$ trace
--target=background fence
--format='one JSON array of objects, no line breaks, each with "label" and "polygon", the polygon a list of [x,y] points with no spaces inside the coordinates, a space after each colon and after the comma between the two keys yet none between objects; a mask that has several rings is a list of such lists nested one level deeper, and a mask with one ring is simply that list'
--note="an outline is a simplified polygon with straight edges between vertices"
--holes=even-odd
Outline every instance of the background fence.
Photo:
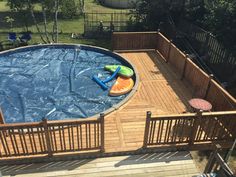
[{"label": "background fence", "polygon": [[[91,33],[95,33],[100,32],[100,22],[102,21],[103,28],[103,32],[106,33],[106,32],[108,33],[112,31],[123,31],[127,31],[127,23],[129,20],[132,14],[130,13],[125,13],[122,12],[118,13],[85,13],[84,16],[84,31],[85,35],[89,35]],[[111,28],[111,22],[114,26],[112,28],[115,28],[112,30]]]},{"label": "background fence", "polygon": [[197,26],[182,20],[178,25],[178,30],[187,37],[193,47],[199,54],[203,59],[206,64],[210,67],[219,79],[223,82],[223,81],[230,82],[236,82],[236,54],[231,51],[227,50],[223,45],[219,43],[215,36],[213,36],[210,32],[206,31],[201,28]]}]

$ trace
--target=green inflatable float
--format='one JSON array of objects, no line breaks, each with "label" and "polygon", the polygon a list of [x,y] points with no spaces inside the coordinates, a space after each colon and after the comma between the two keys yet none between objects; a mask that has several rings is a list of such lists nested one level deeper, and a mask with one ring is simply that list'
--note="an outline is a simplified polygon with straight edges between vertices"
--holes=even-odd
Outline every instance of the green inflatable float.
[{"label": "green inflatable float", "polygon": [[132,69],[128,67],[121,65],[107,65],[103,68],[106,70],[110,71],[110,72],[114,73],[119,66],[121,68],[119,72],[117,73],[120,75],[124,77],[128,77],[128,78],[132,77],[134,73]]}]

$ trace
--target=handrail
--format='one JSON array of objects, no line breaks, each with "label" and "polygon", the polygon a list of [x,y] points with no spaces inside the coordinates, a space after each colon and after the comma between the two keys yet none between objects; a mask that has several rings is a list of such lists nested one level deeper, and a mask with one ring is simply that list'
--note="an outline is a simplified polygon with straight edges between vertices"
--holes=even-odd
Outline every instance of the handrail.
[{"label": "handrail", "polygon": [[[164,115],[160,115],[151,117],[151,119],[159,119],[164,118],[162,119],[169,118],[177,118],[194,117],[198,114],[196,113],[186,113],[182,114],[178,114]],[[217,116],[232,115],[236,115],[236,111],[220,111],[216,112],[204,112],[203,111],[202,116]]]},{"label": "handrail", "polygon": [[[66,120],[54,121],[56,120],[52,121],[47,121],[47,124],[51,126],[55,125],[59,125],[74,124],[84,124],[94,122],[99,122],[99,118],[90,118],[86,119],[81,119],[75,120],[77,119]],[[27,122],[25,123],[16,123],[4,124],[0,124],[0,129],[5,128],[5,129],[8,128],[14,128],[16,127],[25,128],[33,126],[38,126],[42,125],[42,122]]]}]

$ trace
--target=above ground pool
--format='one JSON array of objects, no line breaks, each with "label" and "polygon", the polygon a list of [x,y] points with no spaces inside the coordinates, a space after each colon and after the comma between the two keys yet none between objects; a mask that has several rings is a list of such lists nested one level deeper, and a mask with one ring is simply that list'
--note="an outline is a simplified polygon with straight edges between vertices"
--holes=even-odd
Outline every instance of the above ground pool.
[{"label": "above ground pool", "polygon": [[[123,95],[114,97],[108,95],[109,90],[103,90],[97,83],[92,80],[92,76],[97,76],[100,80],[105,79],[112,74],[104,69],[104,65],[111,65],[115,64],[128,66],[133,69],[130,63],[118,55],[104,49],[81,45],[38,45],[8,51],[0,54],[0,105],[4,115],[6,123],[27,122],[36,122],[41,121],[45,116],[49,120],[61,120],[79,118],[85,118],[94,116],[102,112],[107,112],[111,111],[123,102],[130,93]],[[109,88],[114,84],[115,80],[106,84]],[[134,75],[132,80],[136,81],[136,76]]]}]

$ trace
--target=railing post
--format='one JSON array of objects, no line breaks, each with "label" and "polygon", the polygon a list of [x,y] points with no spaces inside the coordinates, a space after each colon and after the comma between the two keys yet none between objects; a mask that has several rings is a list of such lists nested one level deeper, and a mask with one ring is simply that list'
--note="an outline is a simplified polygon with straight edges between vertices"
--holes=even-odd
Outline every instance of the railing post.
[{"label": "railing post", "polygon": [[0,124],[5,124],[5,119],[1,109],[0,107]]},{"label": "railing post", "polygon": [[49,133],[48,127],[47,120],[46,118],[43,118],[42,121],[44,129],[45,136],[47,148],[48,150],[48,156],[51,157],[52,157],[53,154],[52,151],[51,143]]},{"label": "railing post", "polygon": [[190,135],[189,142],[189,146],[193,145],[194,143],[197,132],[199,125],[202,120],[201,121],[202,117],[202,113],[203,111],[201,110],[197,112],[195,117],[193,127]]},{"label": "railing post", "polygon": [[185,58],[183,69],[181,74],[181,78],[179,79],[183,80],[185,75],[186,66],[187,62],[188,54],[187,55],[186,53]]},{"label": "railing post", "polygon": [[168,53],[167,54],[166,63],[168,63],[170,58],[170,54],[172,42],[172,40],[169,40]]},{"label": "railing post", "polygon": [[146,121],[144,133],[144,137],[143,148],[146,148],[148,143],[148,137],[150,125],[151,117],[151,112],[149,111],[147,111],[146,116]]},{"label": "railing post", "polygon": [[215,75],[211,74],[210,73],[208,83],[204,97],[206,99],[209,92],[210,87],[211,83],[211,79],[212,80],[214,76]]},{"label": "railing post", "polygon": [[100,135],[101,133],[101,152],[105,152],[105,138],[104,134],[105,136],[104,125],[104,113],[101,113],[100,116],[100,120],[101,130]]}]

